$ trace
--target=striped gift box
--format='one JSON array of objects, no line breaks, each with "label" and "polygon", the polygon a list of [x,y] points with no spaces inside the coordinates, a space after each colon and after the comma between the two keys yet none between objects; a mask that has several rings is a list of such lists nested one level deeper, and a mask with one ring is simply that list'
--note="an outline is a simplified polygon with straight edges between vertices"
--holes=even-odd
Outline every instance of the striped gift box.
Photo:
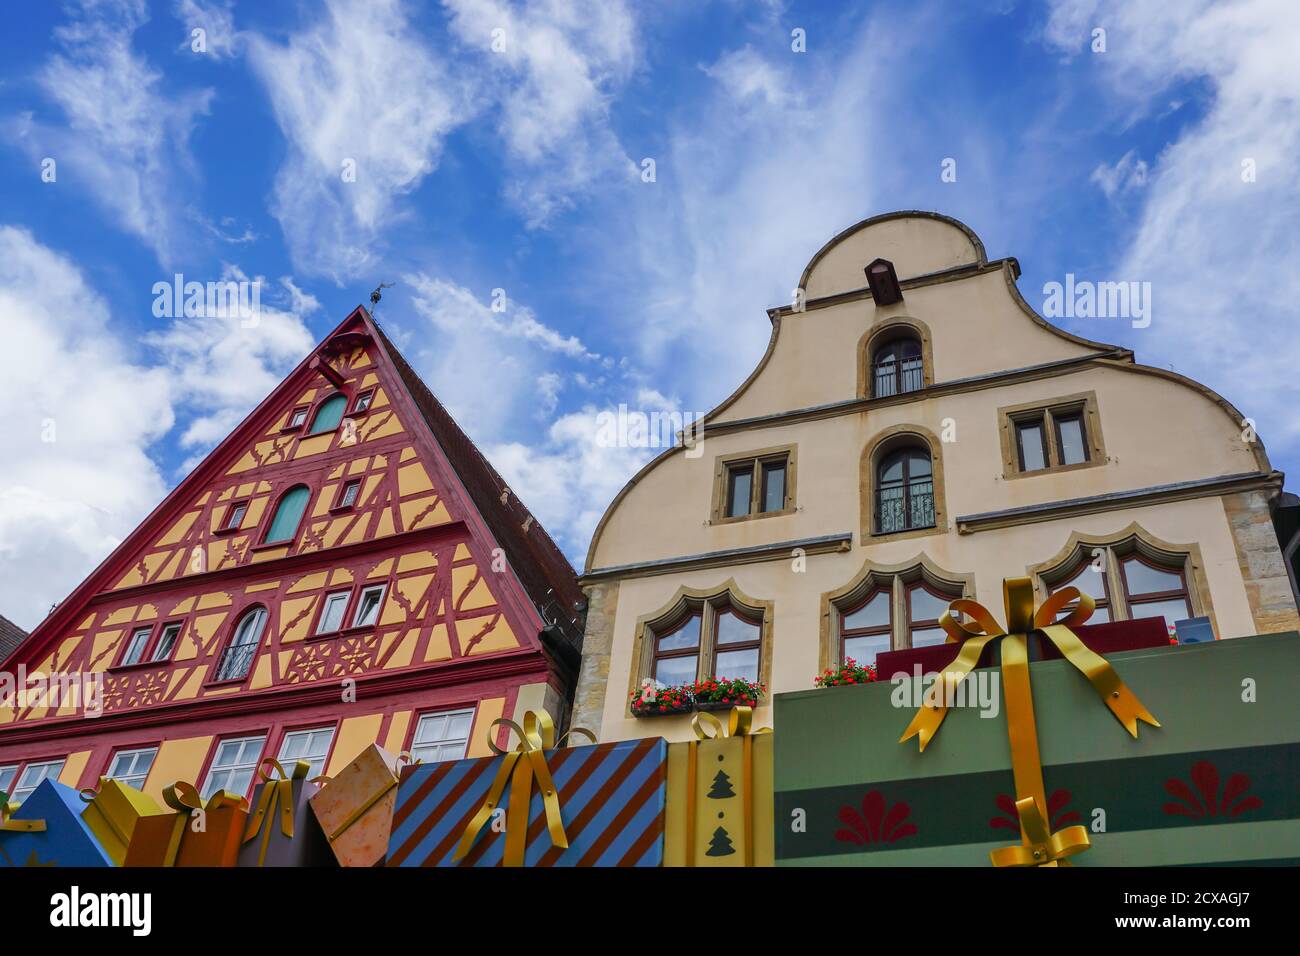
[{"label": "striped gift box", "polygon": [[[662,864],[667,746],[662,737],[544,751],[560,799],[561,813],[570,848],[564,850],[551,845],[538,786],[533,785],[525,862],[527,866],[658,866]],[[458,863],[452,859],[465,827],[482,804],[503,758],[498,756],[405,767],[399,786],[387,861],[388,866],[499,866],[502,860],[506,835],[491,823],[484,826],[469,854]]]}]

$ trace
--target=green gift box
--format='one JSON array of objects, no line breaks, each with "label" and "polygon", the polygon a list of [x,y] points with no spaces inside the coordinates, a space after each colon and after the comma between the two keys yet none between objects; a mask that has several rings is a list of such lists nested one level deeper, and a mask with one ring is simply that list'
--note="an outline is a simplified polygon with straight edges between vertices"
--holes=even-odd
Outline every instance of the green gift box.
[{"label": "green gift box", "polygon": [[[1083,676],[1066,660],[1037,661],[1029,665],[1050,828],[1056,832],[1081,824],[1088,832],[1090,847],[1068,861],[1078,866],[1300,863],[1300,719],[1300,634],[1292,632],[1107,655],[1122,680],[1160,722],[1159,728],[1142,724],[1136,740],[1125,731]],[[951,707],[939,731],[921,753],[915,739],[898,742],[922,700],[923,685],[917,678],[775,696],[776,854],[778,865],[990,866],[990,852],[1021,843],[1000,671],[984,667],[967,677],[966,706]]]}]

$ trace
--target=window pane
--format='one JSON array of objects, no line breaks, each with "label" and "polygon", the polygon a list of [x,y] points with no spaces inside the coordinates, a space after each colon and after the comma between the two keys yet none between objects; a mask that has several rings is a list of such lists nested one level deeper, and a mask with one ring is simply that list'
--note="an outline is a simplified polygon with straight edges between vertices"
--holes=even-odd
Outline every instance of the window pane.
[{"label": "window pane", "polygon": [[130,642],[122,660],[122,664],[131,664],[140,662],[152,628],[139,628],[133,633]]},{"label": "window pane", "polygon": [[374,391],[367,391],[358,396],[355,406],[355,412],[363,412],[368,409],[373,399]]},{"label": "window pane", "polygon": [[415,737],[416,745],[412,747],[412,757],[427,762],[462,759],[465,755],[473,716],[473,710],[458,711],[424,715],[420,720]]},{"label": "window pane", "polygon": [[29,764],[25,767],[21,776],[11,795],[12,802],[16,804],[24,800],[46,779],[57,779],[63,768],[64,760],[57,760],[41,763]]},{"label": "window pane", "polygon": [[1057,427],[1061,448],[1062,464],[1077,464],[1087,460],[1082,421],[1079,415],[1056,418]]},{"label": "window pane", "polygon": [[1151,567],[1136,557],[1131,557],[1122,561],[1129,594],[1134,596],[1144,594],[1172,591],[1183,591],[1182,577],[1176,573]]},{"label": "window pane", "polygon": [[360,481],[350,481],[345,487],[340,505],[345,507],[353,505],[356,501],[360,487]]},{"label": "window pane", "polygon": [[908,475],[909,479],[915,479],[919,477],[927,477],[931,475],[931,460],[928,452],[916,450],[912,450],[907,453]]},{"label": "window pane", "polygon": [[1185,599],[1180,598],[1146,603],[1135,604],[1130,607],[1131,619],[1138,619],[1163,616],[1168,626],[1173,626],[1177,621],[1189,619],[1193,616]]},{"label": "window pane", "polygon": [[346,405],[346,398],[341,395],[334,395],[319,406],[310,431],[313,435],[335,430],[342,418]]},{"label": "window pane", "polygon": [[948,604],[955,598],[940,597],[919,586],[914,586],[908,590],[910,606],[910,621],[937,620],[948,608]]},{"label": "window pane", "polygon": [[158,662],[167,659],[171,653],[181,629],[181,624],[168,624],[164,629],[151,659]]},{"label": "window pane", "polygon": [[914,648],[946,643],[947,635],[943,629],[938,627],[917,629],[911,632],[911,646]]},{"label": "window pane", "polygon": [[749,514],[753,475],[752,465],[742,468],[730,468],[728,472],[728,491],[727,516],[736,516]]},{"label": "window pane", "polygon": [[878,653],[890,651],[890,636],[885,634],[862,637],[845,638],[844,643],[844,655],[846,659],[851,658],[860,665],[874,664]]},{"label": "window pane", "polygon": [[240,795],[247,792],[260,759],[262,748],[265,742],[265,736],[225,740],[220,743],[201,794],[205,800],[220,790],[227,790]]},{"label": "window pane", "polygon": [[237,645],[247,645],[257,643],[260,639],[262,627],[266,616],[266,610],[259,607],[245,615],[241,622],[233,643]]},{"label": "window pane", "polygon": [[1046,465],[1043,441],[1043,429],[1040,422],[1030,424],[1020,424],[1016,426],[1022,470],[1027,472],[1043,469]]},{"label": "window pane", "polygon": [[324,730],[292,732],[286,735],[282,744],[278,760],[288,769],[291,762],[302,760],[308,762],[312,768],[308,778],[317,776],[323,773],[326,759],[332,739],[333,729]]},{"label": "window pane", "polygon": [[716,643],[723,644],[757,642],[760,638],[760,626],[744,619],[729,610],[718,613],[717,620],[717,630]]},{"label": "window pane", "polygon": [[327,595],[325,604],[317,630],[317,634],[334,632],[340,629],[349,596],[348,591]]},{"label": "window pane", "polygon": [[717,653],[717,663],[715,677],[732,679],[741,678],[756,682],[758,678],[759,653],[757,648],[747,650],[723,652]]},{"label": "window pane", "polygon": [[17,774],[17,765],[9,765],[11,766],[0,767],[0,794],[7,794]]},{"label": "window pane", "polygon": [[384,593],[384,587],[375,587],[363,591],[353,622],[353,627],[363,627],[373,625],[377,620],[378,612]]},{"label": "window pane", "polygon": [[1068,586],[1072,586],[1100,601],[1106,599],[1106,584],[1104,571],[1096,570],[1090,560],[1070,579],[1057,586],[1054,590],[1060,590]]},{"label": "window pane", "polygon": [[688,618],[675,629],[667,633],[658,639],[658,647],[660,651],[674,650],[697,646],[699,642],[701,618],[697,613]]},{"label": "window pane", "polygon": [[231,529],[237,529],[241,524],[248,507],[242,503],[231,507],[226,524],[226,528]]},{"label": "window pane", "polygon": [[903,476],[903,466],[904,456],[896,453],[887,457],[881,464],[879,474],[879,480],[881,484],[902,482]]},{"label": "window pane", "polygon": [[888,592],[881,591],[875,594],[867,603],[857,610],[845,615],[842,624],[842,629],[847,630],[883,626],[887,626],[890,622],[890,601]]},{"label": "window pane", "polygon": [[304,408],[293,411],[287,427],[300,427],[306,419],[308,409]]},{"label": "window pane", "polygon": [[280,500],[266,538],[266,542],[288,541],[293,538],[310,496],[309,489],[305,486],[298,486],[291,490]]},{"label": "window pane", "polygon": [[763,464],[762,508],[764,512],[781,511],[785,505],[785,486],[786,466],[785,462]]},{"label": "window pane", "polygon": [[692,682],[697,678],[697,655],[690,655],[657,660],[655,667],[654,678],[662,685],[674,685]]}]

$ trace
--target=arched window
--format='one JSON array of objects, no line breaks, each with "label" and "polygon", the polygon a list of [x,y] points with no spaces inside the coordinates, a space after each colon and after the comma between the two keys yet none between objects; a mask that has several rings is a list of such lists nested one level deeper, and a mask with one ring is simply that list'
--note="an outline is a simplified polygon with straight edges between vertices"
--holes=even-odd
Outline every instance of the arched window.
[{"label": "arched window", "polygon": [[[1062,570],[1041,571],[1042,580],[1051,594],[1071,585],[1094,598],[1096,609],[1087,623],[1105,623],[1110,621],[1162,617],[1171,629],[1176,622],[1198,616],[1198,605],[1189,582],[1191,573],[1188,554],[1164,550],[1134,537],[1111,544],[1081,545],[1076,555],[1063,564]],[[1065,617],[1072,608],[1066,607],[1060,616]]]},{"label": "arched window", "polygon": [[865,599],[850,610],[841,612],[840,627],[841,647],[840,660],[853,659],[858,665],[874,665],[877,654],[891,650],[892,643],[892,604],[890,587],[884,586],[872,591]]},{"label": "arched window", "polygon": [[918,390],[924,387],[924,367],[921,341],[914,336],[909,335],[889,340],[878,347],[872,357],[872,397],[879,398]]},{"label": "arched window", "polygon": [[216,672],[215,680],[220,681],[242,679],[247,675],[257,651],[267,621],[267,610],[260,605],[246,611],[239,621],[229,644],[223,653]]},{"label": "arched window", "polygon": [[295,536],[310,496],[310,491],[306,485],[299,485],[292,488],[281,497],[263,543],[275,543],[291,541]]},{"label": "arched window", "polygon": [[[1106,572],[1106,566],[1104,561],[1096,563],[1086,554],[1078,569],[1066,579],[1052,587],[1053,593],[1066,587],[1072,586],[1094,598],[1096,608],[1088,623],[1106,623],[1113,620],[1110,593],[1109,576]],[[1061,612],[1060,618],[1067,617],[1073,608],[1068,607]]]},{"label": "arched window", "polygon": [[1163,568],[1139,553],[1135,553],[1121,560],[1122,576],[1130,617],[1134,619],[1162,616],[1170,628],[1178,621],[1193,617],[1184,568]]},{"label": "arched window", "polygon": [[341,394],[335,394],[320,404],[316,412],[308,435],[316,435],[335,430],[339,425],[347,405],[347,398]]},{"label": "arched window", "polygon": [[647,624],[644,633],[649,663],[647,675],[663,686],[673,686],[711,678],[745,679],[756,682],[760,680],[766,609],[742,604],[728,592],[707,597],[688,597],[658,619]]},{"label": "arched window", "polygon": [[876,525],[878,534],[933,527],[935,522],[933,471],[928,447],[920,445],[908,445],[889,452],[881,458],[876,470]]}]

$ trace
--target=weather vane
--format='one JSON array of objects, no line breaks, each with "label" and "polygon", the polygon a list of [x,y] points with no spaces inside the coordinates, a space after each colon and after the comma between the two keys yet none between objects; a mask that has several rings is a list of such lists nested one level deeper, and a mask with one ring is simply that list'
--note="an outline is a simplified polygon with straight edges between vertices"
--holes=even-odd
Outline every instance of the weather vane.
[{"label": "weather vane", "polygon": [[391,288],[394,283],[381,283],[370,295],[371,313],[373,315],[377,308],[382,298],[382,291],[387,288]]}]

